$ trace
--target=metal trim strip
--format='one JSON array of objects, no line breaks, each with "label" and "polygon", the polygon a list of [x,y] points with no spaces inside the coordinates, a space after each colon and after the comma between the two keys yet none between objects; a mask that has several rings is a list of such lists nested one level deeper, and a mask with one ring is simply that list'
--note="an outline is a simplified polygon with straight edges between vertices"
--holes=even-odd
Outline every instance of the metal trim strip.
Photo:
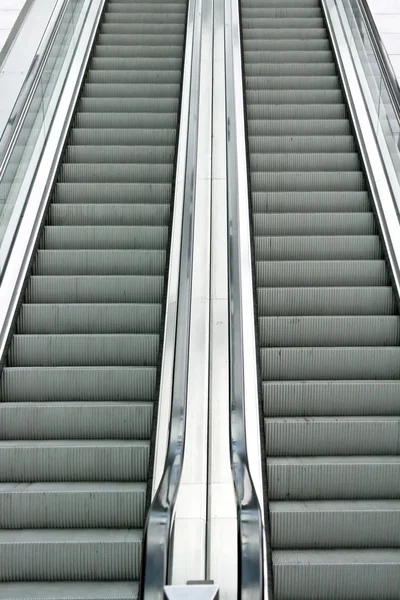
[{"label": "metal trim strip", "polygon": [[227,172],[228,194],[228,252],[230,384],[230,405],[231,461],[235,487],[239,523],[238,596],[243,599],[268,598],[269,578],[267,569],[265,525],[262,509],[264,503],[261,468],[262,462],[260,439],[260,419],[258,399],[252,270],[245,133],[242,64],[239,9],[238,0],[225,0],[226,103],[227,107]]},{"label": "metal trim strip", "polygon": [[[171,408],[169,423],[169,434],[164,467],[158,486],[148,513],[144,536],[141,587],[140,594],[142,598],[163,600],[164,594],[164,586],[167,582],[170,559],[170,543],[176,499],[181,478],[185,447],[185,437],[189,364],[189,352],[191,317],[194,235],[194,217],[196,193],[196,179],[198,144],[198,125],[201,47],[200,43],[201,31],[201,0],[189,0],[186,49],[190,57],[190,66],[185,56],[185,70],[184,79],[190,72],[190,84],[187,132],[187,147],[183,188],[182,238],[180,251],[179,282],[176,312],[176,327],[174,348]],[[180,146],[178,170],[181,174],[183,151]]]}]

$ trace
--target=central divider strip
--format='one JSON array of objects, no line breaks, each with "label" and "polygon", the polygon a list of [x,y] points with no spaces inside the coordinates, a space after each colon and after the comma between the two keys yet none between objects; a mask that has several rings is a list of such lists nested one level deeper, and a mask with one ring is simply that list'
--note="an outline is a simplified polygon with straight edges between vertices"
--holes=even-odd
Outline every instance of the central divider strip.
[{"label": "central divider strip", "polygon": [[[156,450],[155,478],[159,483],[149,510],[144,536],[141,585],[140,596],[146,600],[164,599],[164,586],[167,582],[169,566],[170,543],[175,503],[181,478],[184,453],[187,404],[192,293],[194,236],[194,217],[196,193],[196,180],[198,149],[200,70],[201,46],[201,12],[202,0],[189,0],[182,94],[181,119],[176,176],[174,217],[181,211],[181,231],[180,258],[174,252],[174,247],[179,248],[175,222],[171,247],[171,273],[175,272],[172,262],[179,261],[179,280],[176,299],[169,282],[168,291],[173,296],[167,298],[167,311],[165,329],[164,350],[171,350],[167,344],[173,345],[171,373],[161,373],[159,418],[161,427],[169,426],[164,467],[161,475],[157,475],[157,463],[162,455],[163,443]],[[170,403],[165,387],[169,386],[168,377],[172,378],[172,394]],[[161,401],[164,394],[164,406]],[[165,402],[169,405],[165,411]]]},{"label": "central divider strip", "polygon": [[227,171],[228,209],[228,274],[229,308],[230,407],[231,461],[237,504],[239,532],[238,583],[238,598],[243,599],[267,598],[270,585],[267,571],[265,526],[263,516],[264,501],[261,469],[262,461],[260,438],[260,419],[258,401],[252,272],[247,171],[241,54],[240,25],[238,0],[225,0],[226,109],[227,115]]}]

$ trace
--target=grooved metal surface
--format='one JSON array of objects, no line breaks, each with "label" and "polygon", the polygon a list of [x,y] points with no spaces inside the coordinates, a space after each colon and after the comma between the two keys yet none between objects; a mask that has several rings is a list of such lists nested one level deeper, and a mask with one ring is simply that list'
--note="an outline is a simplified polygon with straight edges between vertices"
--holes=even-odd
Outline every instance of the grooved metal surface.
[{"label": "grooved metal surface", "polygon": [[395,600],[398,596],[400,577],[399,503],[400,499],[400,376],[399,317],[357,149],[318,0],[241,0],[243,35],[245,100],[247,113],[250,177],[259,333],[274,589],[275,600]]},{"label": "grooved metal surface", "polygon": [[133,0],[107,0],[71,127],[57,179],[0,382],[0,598],[83,599],[134,599],[138,594],[153,413],[161,329],[163,321],[162,309],[171,211],[187,4],[186,0],[140,2]]}]

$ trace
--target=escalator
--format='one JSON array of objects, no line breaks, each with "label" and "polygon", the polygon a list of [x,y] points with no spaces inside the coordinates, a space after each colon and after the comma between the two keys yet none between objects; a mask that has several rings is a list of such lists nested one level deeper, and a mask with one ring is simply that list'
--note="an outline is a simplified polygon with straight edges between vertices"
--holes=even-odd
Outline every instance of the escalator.
[{"label": "escalator", "polygon": [[378,227],[319,0],[241,0],[244,76],[259,337],[259,352],[265,427],[265,446],[274,593],[275,600],[370,600],[398,598],[400,586],[400,459],[399,455],[400,387],[399,316]]},{"label": "escalator", "polygon": [[107,0],[99,27],[52,196],[0,380],[0,598],[137,598],[140,572],[142,535],[146,511],[154,411],[160,357],[169,234],[171,218],[187,4],[186,0],[139,2],[132,0]]}]

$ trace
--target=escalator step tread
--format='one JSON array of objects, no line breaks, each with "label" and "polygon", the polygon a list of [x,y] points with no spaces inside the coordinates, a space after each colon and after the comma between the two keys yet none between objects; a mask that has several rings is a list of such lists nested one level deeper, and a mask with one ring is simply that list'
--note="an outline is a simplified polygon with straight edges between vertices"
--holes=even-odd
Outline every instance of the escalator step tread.
[{"label": "escalator step tread", "polygon": [[141,401],[112,402],[105,400],[101,402],[94,401],[90,402],[14,402],[0,403],[0,412],[2,423],[4,429],[3,440],[19,440],[74,439],[78,440],[103,439],[126,440],[130,439],[143,440],[149,439],[150,435],[153,413],[153,407],[150,401],[145,402]]},{"label": "escalator step tread", "polygon": [[400,583],[399,425],[400,421],[400,333],[397,306],[356,143],[319,0],[242,0],[243,78],[246,105],[254,253],[263,408],[274,589],[275,600],[396,600]]},{"label": "escalator step tread", "polygon": [[137,600],[139,593],[137,581],[92,581],[88,582],[82,581],[67,581],[45,582],[27,581],[29,582],[7,583],[0,583],[0,597],[4,600],[72,600],[94,600]]},{"label": "escalator step tread", "polygon": [[106,0],[50,201],[15,324],[0,382],[0,597],[6,599],[131,600],[138,597],[143,533],[146,517],[152,432],[154,428],[154,402],[160,364],[160,344],[174,185],[174,174],[188,0],[139,1]]}]

